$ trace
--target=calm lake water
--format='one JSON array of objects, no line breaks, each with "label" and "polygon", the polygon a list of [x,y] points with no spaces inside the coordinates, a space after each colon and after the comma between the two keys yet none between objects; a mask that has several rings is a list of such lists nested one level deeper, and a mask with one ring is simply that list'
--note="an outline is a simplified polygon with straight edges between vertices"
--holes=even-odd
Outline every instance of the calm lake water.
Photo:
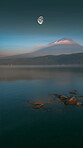
[{"label": "calm lake water", "polygon": [[60,104],[55,105],[55,103],[53,104],[49,104],[50,111],[43,110],[39,109],[34,109],[32,108],[32,104],[30,104],[25,100],[34,101],[44,101],[50,98],[49,94],[56,93],[60,94],[69,95],[69,91],[74,90],[78,90],[80,96],[83,96],[83,68],[81,67],[26,67],[28,66],[22,67],[15,66],[13,67],[6,67],[1,66],[0,69],[0,148],[56,148],[75,148],[73,147],[78,148],[83,147],[83,107],[78,107],[74,105],[72,106],[68,106]]}]

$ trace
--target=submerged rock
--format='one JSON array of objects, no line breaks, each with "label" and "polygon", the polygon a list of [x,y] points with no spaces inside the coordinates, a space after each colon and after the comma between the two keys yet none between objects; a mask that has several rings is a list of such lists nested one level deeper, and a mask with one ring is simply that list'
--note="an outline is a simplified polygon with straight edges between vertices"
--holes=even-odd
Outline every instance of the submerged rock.
[{"label": "submerged rock", "polygon": [[62,95],[59,97],[62,101],[64,99],[68,99],[68,97],[63,95]]},{"label": "submerged rock", "polygon": [[83,106],[83,103],[79,102],[78,101],[76,105],[80,107]]},{"label": "submerged rock", "polygon": [[34,104],[36,105],[32,106],[33,109],[39,109],[45,104]]},{"label": "submerged rock", "polygon": [[[83,105],[82,101],[77,102],[77,100],[79,100],[83,99],[83,96],[77,95],[76,96],[75,98],[75,94],[79,94],[78,93],[78,91],[77,90],[73,90],[73,91],[68,92],[72,95],[65,96],[67,95],[63,94],[65,95],[61,94],[48,94],[53,96],[50,96],[50,98],[46,98],[44,101],[44,99],[42,100],[38,98],[39,99],[35,99],[38,101],[34,101],[24,100],[30,104],[32,104],[32,108],[35,109],[39,109],[43,111],[48,111],[52,110],[50,111],[54,110],[54,109],[46,107],[48,106],[52,106],[55,107],[53,106],[58,107],[61,103],[62,106],[63,107],[65,106],[63,105],[62,104],[69,105],[76,105],[80,107],[83,106]],[[67,105],[66,108],[68,108]],[[50,104],[52,105],[47,105]]]},{"label": "submerged rock", "polygon": [[76,105],[77,103],[77,99],[74,97],[70,98],[67,102],[66,100],[65,103],[67,105]]},{"label": "submerged rock", "polygon": [[79,96],[79,100],[83,99],[83,96]]},{"label": "submerged rock", "polygon": [[51,109],[46,107],[43,107],[43,109],[45,109],[47,111],[51,111]]},{"label": "submerged rock", "polygon": [[78,94],[78,91],[76,90],[68,92],[71,94]]}]

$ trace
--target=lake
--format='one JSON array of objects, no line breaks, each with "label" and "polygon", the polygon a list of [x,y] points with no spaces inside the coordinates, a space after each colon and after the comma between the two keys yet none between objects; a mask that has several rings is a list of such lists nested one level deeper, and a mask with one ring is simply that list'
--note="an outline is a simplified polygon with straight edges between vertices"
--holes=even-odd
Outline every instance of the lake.
[{"label": "lake", "polygon": [[0,66],[0,148],[35,148],[33,147],[40,148],[55,148],[53,147],[60,148],[75,148],[82,147],[83,145],[83,107],[79,107],[75,105],[67,105],[55,103],[47,104],[48,109],[50,110],[40,109],[34,109],[31,107],[34,105],[28,102],[44,102],[51,99],[55,99],[51,96],[48,94],[54,94],[54,93],[66,95],[68,96],[70,91],[74,90],[78,90],[79,94],[77,95],[82,96],[83,96],[83,67],[79,67],[51,66],[40,66],[42,67],[36,66]]}]

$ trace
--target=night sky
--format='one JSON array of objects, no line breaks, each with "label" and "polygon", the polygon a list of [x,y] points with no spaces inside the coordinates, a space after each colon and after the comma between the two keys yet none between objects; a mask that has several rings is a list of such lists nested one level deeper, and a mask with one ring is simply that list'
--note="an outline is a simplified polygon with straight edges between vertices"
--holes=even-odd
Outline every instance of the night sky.
[{"label": "night sky", "polygon": [[[71,1],[65,0],[49,0],[51,1],[45,0],[41,0],[43,1],[37,0],[29,0],[31,1],[25,0],[22,1],[18,0],[11,1],[7,0],[4,0],[0,2],[0,55],[7,55],[16,54],[20,53],[27,52],[30,50],[33,50],[37,48],[41,45],[41,46],[62,38],[71,38],[76,41],[82,45],[83,45],[83,4],[82,0],[69,0]],[[42,15],[44,18],[44,23],[40,26],[37,22],[37,18]]]}]

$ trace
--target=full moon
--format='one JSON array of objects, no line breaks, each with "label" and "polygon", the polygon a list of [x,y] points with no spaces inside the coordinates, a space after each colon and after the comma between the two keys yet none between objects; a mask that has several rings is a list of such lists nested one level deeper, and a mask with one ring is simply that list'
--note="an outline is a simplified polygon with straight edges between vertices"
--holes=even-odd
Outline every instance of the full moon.
[{"label": "full moon", "polygon": [[37,20],[38,24],[43,24],[44,20],[43,16],[40,16]]}]

